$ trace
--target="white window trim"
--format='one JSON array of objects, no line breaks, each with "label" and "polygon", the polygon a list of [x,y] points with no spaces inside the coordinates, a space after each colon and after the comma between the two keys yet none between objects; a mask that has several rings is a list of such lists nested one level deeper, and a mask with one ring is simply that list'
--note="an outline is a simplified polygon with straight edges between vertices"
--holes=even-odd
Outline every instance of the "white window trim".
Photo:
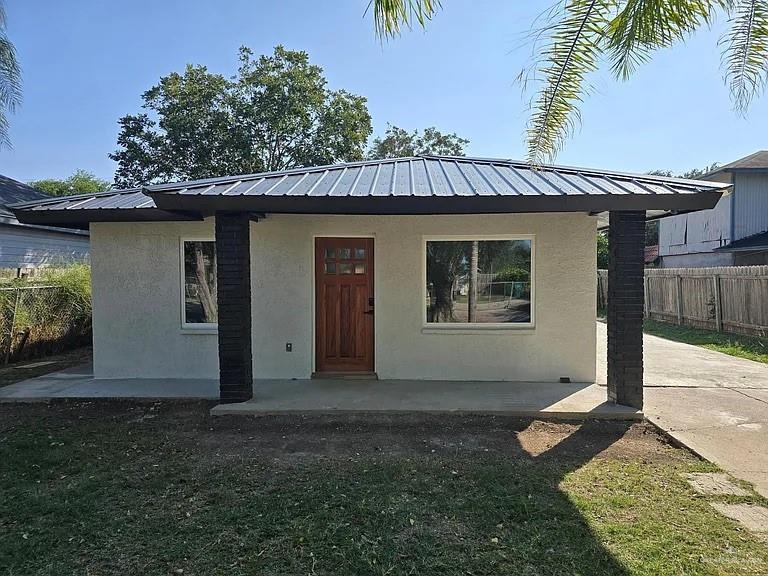
[{"label": "white window trim", "polygon": [[179,238],[179,248],[180,264],[179,268],[180,274],[180,329],[183,334],[218,334],[218,323],[188,323],[185,318],[186,296],[185,259],[184,246],[186,242],[216,242],[212,236],[206,236],[192,237],[184,236]]},{"label": "white window trim", "polygon": [[476,235],[434,235],[422,236],[421,262],[422,282],[422,302],[426,302],[428,298],[427,283],[427,241],[487,241],[528,240],[531,244],[531,254],[530,287],[531,307],[530,322],[522,323],[456,323],[427,323],[427,307],[422,304],[422,333],[447,333],[464,334],[500,331],[525,331],[532,332],[535,328],[535,305],[536,301],[535,288],[536,281],[535,277],[536,251],[535,235],[518,234],[512,235],[495,235],[480,234]]}]

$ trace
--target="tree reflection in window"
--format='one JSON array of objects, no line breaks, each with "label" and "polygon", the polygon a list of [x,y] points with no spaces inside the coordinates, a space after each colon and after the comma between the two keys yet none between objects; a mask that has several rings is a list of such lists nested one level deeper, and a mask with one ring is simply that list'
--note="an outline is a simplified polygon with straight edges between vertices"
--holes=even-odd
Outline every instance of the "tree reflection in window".
[{"label": "tree reflection in window", "polygon": [[184,323],[189,324],[214,324],[218,321],[217,308],[217,288],[215,243],[211,241],[184,241],[183,245],[184,259]]},{"label": "tree reflection in window", "polygon": [[427,291],[426,316],[428,323],[469,323],[484,324],[507,323],[531,323],[531,240],[429,240],[426,246]]}]

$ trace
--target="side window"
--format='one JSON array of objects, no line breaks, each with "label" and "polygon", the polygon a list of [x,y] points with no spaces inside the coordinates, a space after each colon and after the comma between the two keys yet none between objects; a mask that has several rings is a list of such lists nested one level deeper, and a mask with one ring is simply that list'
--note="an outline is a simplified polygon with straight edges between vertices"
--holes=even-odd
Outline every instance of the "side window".
[{"label": "side window", "polygon": [[182,282],[183,298],[183,321],[184,325],[216,324],[218,319],[217,310],[217,291],[215,242],[211,241],[182,240],[183,266],[183,278]]}]

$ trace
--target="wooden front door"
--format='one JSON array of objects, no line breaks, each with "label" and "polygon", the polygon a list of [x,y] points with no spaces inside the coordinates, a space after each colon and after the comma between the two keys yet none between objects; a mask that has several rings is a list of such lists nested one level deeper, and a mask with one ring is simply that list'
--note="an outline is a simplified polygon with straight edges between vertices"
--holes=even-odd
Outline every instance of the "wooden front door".
[{"label": "wooden front door", "polygon": [[317,238],[315,247],[316,293],[316,372],[374,372],[374,345],[373,238]]}]

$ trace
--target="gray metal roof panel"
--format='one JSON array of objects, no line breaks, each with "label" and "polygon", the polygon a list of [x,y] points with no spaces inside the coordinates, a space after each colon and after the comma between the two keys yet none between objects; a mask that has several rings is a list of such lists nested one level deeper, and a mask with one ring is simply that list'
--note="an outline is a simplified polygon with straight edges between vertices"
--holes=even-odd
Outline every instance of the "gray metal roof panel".
[{"label": "gray metal roof panel", "polygon": [[139,189],[126,189],[128,190],[109,191],[101,193],[51,198],[39,201],[21,203],[13,205],[14,209],[23,208],[34,211],[53,211],[62,210],[136,208],[140,206],[144,208],[155,208],[154,200],[147,204],[151,199]]},{"label": "gray metal roof panel", "polygon": [[211,196],[320,197],[388,197],[561,196],[593,196],[620,195],[667,196],[725,189],[729,184],[567,167],[549,166],[535,167],[523,162],[447,156],[424,156],[394,159],[373,160],[328,166],[292,169],[284,171],[147,186],[143,189],[115,190],[97,194],[43,199],[14,205],[14,209],[37,211],[117,210],[156,207],[151,195]]}]

